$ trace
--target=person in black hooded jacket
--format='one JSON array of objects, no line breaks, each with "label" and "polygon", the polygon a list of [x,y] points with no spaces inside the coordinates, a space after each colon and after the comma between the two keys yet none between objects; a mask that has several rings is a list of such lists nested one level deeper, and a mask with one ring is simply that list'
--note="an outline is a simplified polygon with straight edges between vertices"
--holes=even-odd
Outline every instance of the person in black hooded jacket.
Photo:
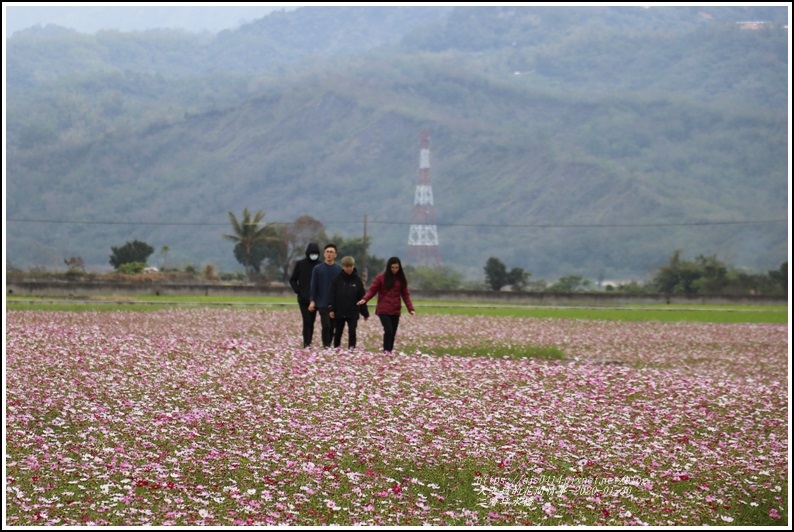
[{"label": "person in black hooded jacket", "polygon": [[354,349],[356,345],[356,332],[359,313],[363,316],[366,321],[369,317],[369,312],[366,305],[357,306],[357,302],[365,295],[365,289],[362,281],[358,275],[353,257],[345,256],[341,261],[342,271],[333,280],[329,294],[329,304],[330,316],[334,321],[334,348],[340,347],[345,323],[348,327],[349,349]]},{"label": "person in black hooded jacket", "polygon": [[312,341],[315,321],[317,316],[317,311],[309,311],[310,295],[310,287],[312,272],[313,268],[320,263],[320,251],[319,244],[311,241],[307,246],[305,254],[305,258],[297,261],[289,281],[293,290],[297,295],[297,299],[302,316],[303,330],[302,332],[304,348],[309,347]]}]

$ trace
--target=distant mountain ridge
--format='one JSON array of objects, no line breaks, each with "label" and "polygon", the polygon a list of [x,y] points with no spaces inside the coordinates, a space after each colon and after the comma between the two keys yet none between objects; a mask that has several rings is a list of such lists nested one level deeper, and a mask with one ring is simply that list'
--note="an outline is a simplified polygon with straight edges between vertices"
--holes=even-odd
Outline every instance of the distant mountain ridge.
[{"label": "distant mountain ridge", "polygon": [[[420,129],[431,130],[432,174],[443,261],[475,278],[490,255],[545,278],[575,273],[591,278],[641,277],[664,262],[674,249],[710,254],[758,271],[776,268],[786,257],[787,223],[787,89],[779,71],[788,62],[787,40],[778,30],[745,32],[723,14],[708,21],[684,8],[651,19],[645,40],[639,39],[641,12],[621,15],[621,25],[607,26],[621,11],[601,11],[584,16],[542,8],[513,11],[487,8],[453,9],[417,21],[422,11],[352,8],[331,18],[307,8],[272,15],[202,44],[180,34],[120,35],[104,41],[58,36],[62,52],[82,43],[116,74],[76,67],[87,56],[68,53],[59,64],[75,63],[50,81],[39,77],[48,64],[31,56],[53,44],[30,36],[9,41],[8,259],[12,264],[56,267],[65,256],[81,255],[91,267],[106,266],[110,248],[135,238],[170,248],[174,263],[215,264],[224,269],[239,268],[221,234],[228,231],[227,211],[266,210],[266,220],[287,222],[308,213],[345,236],[359,236],[363,216],[368,215],[375,254],[405,254],[416,177]],[[260,60],[260,71],[244,73],[247,50]],[[203,71],[192,65],[220,63],[228,56],[229,70]],[[146,72],[144,58],[157,55],[155,72]],[[189,56],[201,56],[180,63],[167,75],[169,61]],[[317,34],[316,45],[288,36]],[[521,43],[511,40],[533,27],[537,31]],[[728,43],[744,54],[719,55]],[[672,32],[678,18],[696,21]],[[271,50],[274,58],[262,58],[256,51]]]},{"label": "distant mountain ridge", "polygon": [[289,6],[243,5],[161,5],[92,5],[7,6],[4,11],[5,15],[6,31],[11,35],[33,28],[44,28],[50,25],[57,25],[82,33],[93,34],[100,31],[113,31],[130,32],[160,29],[177,29],[193,33],[214,32],[235,28],[245,23],[265,16],[273,10],[290,10],[295,8]]}]

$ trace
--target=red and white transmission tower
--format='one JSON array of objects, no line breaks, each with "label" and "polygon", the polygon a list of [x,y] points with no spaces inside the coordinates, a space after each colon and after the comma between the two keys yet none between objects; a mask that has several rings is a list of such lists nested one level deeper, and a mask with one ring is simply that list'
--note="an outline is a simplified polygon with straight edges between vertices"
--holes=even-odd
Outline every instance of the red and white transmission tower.
[{"label": "red and white transmission tower", "polygon": [[430,178],[430,132],[426,130],[420,132],[420,156],[417,185],[416,187],[408,243],[408,252],[406,262],[413,265],[440,266],[439,246],[437,228],[435,224],[435,215],[432,188]]}]

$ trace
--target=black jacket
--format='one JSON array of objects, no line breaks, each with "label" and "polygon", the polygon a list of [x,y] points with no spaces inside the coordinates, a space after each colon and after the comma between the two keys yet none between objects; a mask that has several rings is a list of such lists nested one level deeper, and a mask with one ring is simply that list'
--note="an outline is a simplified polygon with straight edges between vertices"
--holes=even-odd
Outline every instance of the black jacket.
[{"label": "black jacket", "polygon": [[[312,242],[306,247],[305,258],[297,261],[289,281],[293,290],[297,295],[298,302],[308,305],[310,300],[310,288],[312,269],[322,261],[319,244]],[[316,260],[311,260],[308,255],[315,253],[319,256]]]},{"label": "black jacket", "polygon": [[370,316],[366,305],[358,306],[356,303],[365,295],[365,288],[355,268],[351,274],[347,274],[343,271],[333,280],[329,295],[329,310],[335,312],[335,318],[344,318],[357,316],[359,312],[366,318]]}]

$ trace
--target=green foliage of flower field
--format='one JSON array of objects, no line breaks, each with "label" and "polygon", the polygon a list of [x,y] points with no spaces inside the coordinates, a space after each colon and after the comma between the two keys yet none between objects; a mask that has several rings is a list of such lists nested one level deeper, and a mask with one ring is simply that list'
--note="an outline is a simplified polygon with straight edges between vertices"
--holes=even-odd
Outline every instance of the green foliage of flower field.
[{"label": "green foliage of flower field", "polygon": [[422,313],[401,319],[394,355],[380,353],[381,325],[374,319],[359,323],[359,350],[301,349],[300,314],[293,310],[194,307],[150,311],[6,311],[6,525],[51,525],[178,526],[291,525],[421,526],[425,525],[788,526],[788,326],[780,324],[673,323]]}]

